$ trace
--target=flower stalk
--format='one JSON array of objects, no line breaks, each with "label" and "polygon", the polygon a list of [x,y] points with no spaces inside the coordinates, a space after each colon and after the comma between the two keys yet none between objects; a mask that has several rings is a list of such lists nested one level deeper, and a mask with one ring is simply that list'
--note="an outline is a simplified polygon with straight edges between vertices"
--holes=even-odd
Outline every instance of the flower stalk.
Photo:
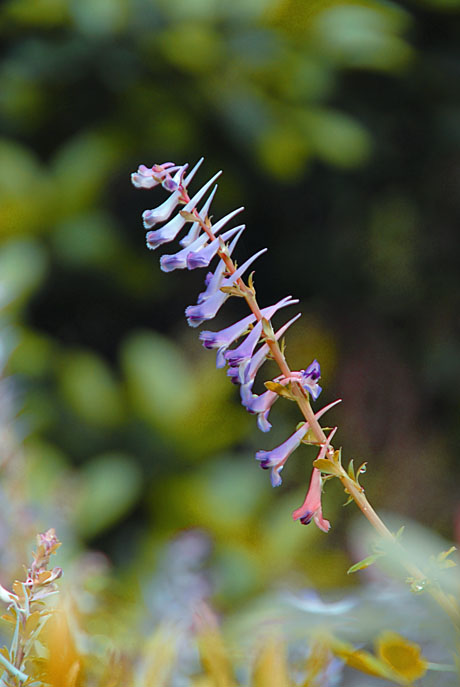
[{"label": "flower stalk", "polygon": [[[228,237],[240,230],[230,246],[222,236],[218,238],[217,233],[224,224],[242,209],[235,211],[213,226],[208,212],[216,186],[200,212],[196,206],[220,174],[214,175],[191,199],[186,186],[203,160],[199,161],[184,180],[187,165],[179,166],[169,163],[148,168],[142,165],[131,177],[135,187],[148,189],[160,184],[171,193],[170,199],[157,208],[143,212],[144,223],[147,228],[160,221],[159,217],[172,214],[172,206],[182,205],[184,209],[163,227],[147,234],[147,246],[152,249],[175,238],[185,223],[192,222],[192,229],[180,244],[186,248],[193,239],[197,248],[183,259],[177,260],[175,267],[192,269],[208,265],[213,256],[218,256],[219,263],[214,274],[209,273],[206,279],[207,290],[198,296],[198,305],[187,308],[186,312],[189,325],[197,326],[207,319],[212,319],[225,300],[233,295],[244,299],[252,315],[219,333],[203,332],[200,337],[207,348],[215,347],[212,341],[220,335],[225,342],[218,352],[217,367],[223,367],[227,361],[230,365],[228,373],[232,380],[242,385],[241,395],[243,404],[249,412],[258,412],[256,402],[260,397],[251,395],[254,377],[263,361],[269,357],[276,362],[281,374],[275,381],[265,383],[267,389],[296,402],[305,422],[299,429],[278,448],[271,451],[260,451],[255,455],[264,469],[271,468],[273,487],[281,483],[280,472],[290,454],[302,443],[313,443],[319,447],[319,455],[314,463],[311,483],[303,506],[294,511],[293,518],[306,525],[312,520],[326,533],[330,523],[322,517],[321,500],[322,484],[325,479],[335,477],[339,479],[350,501],[354,501],[365,517],[384,540],[400,546],[397,540],[370,504],[354,472],[343,468],[339,452],[331,443],[336,428],[327,436],[318,419],[335,403],[314,413],[309,396],[316,400],[322,388],[316,383],[320,377],[320,367],[316,360],[305,370],[292,372],[271,324],[271,316],[276,312],[277,306],[273,306],[268,318],[266,309],[259,306],[251,272],[246,284],[243,278],[244,271],[266,250],[259,251],[240,267],[235,264],[231,254],[244,227],[239,227],[232,233],[227,232]],[[456,625],[460,627],[460,612],[445,593],[434,585],[429,585],[430,594],[447,612]],[[252,357],[248,361],[244,345],[245,354],[240,361],[239,350],[227,348],[236,340],[225,341],[224,332],[237,332],[236,339],[248,333],[248,348]],[[426,578],[420,570],[411,563],[403,561],[403,565],[415,581],[426,582]],[[265,417],[258,424],[261,431],[269,431],[271,426]],[[286,297],[281,307],[297,302]],[[164,256],[161,263],[164,269],[165,260],[173,256]],[[263,344],[254,354],[256,344]],[[273,401],[270,397],[268,411]],[[248,374],[252,365],[254,372]]]}]

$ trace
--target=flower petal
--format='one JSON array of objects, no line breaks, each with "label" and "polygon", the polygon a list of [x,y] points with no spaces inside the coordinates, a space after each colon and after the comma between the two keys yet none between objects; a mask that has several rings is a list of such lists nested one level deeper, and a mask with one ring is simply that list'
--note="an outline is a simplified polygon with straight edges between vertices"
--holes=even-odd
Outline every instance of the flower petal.
[{"label": "flower petal", "polygon": [[226,232],[221,236],[217,237],[206,246],[200,250],[196,251],[192,251],[188,254],[187,261],[187,269],[192,270],[198,268],[207,267],[216,254],[222,244],[222,241],[226,241],[239,231],[244,231],[246,225],[241,225]]},{"label": "flower petal", "polygon": [[[187,235],[178,242],[184,248],[190,245],[197,239],[201,232],[202,228],[199,222],[192,222],[192,225]],[[218,187],[216,183],[208,198],[201,209],[198,214],[201,220],[205,222],[209,212],[210,207]]]},{"label": "flower petal", "polygon": [[271,481],[273,486],[279,486],[282,481],[279,474],[289,457],[300,444],[302,440],[309,428],[308,423],[305,423],[284,442],[279,446],[269,451],[262,450],[257,452],[255,456],[260,462],[262,469],[272,469]]},{"label": "flower petal", "polygon": [[[208,238],[207,234],[203,232],[193,243],[174,254],[170,255],[163,255],[160,259],[160,264],[162,271],[169,272],[176,269],[184,269],[187,267],[188,257],[192,251],[197,251],[196,255],[207,249],[203,248]],[[236,227],[223,234],[221,238],[225,241],[231,238],[236,232],[240,230],[240,227]]]},{"label": "flower petal", "polygon": [[225,358],[230,366],[236,366],[252,357],[254,350],[258,343],[262,332],[262,321],[259,321],[238,347],[232,350],[228,350],[225,354]]},{"label": "flower petal", "polygon": [[[147,245],[150,249],[155,249],[162,244],[172,241],[183,227],[187,221],[179,212],[174,218],[157,230],[148,232],[146,237]],[[197,192],[183,208],[184,213],[192,211],[216,179],[220,176],[221,172],[219,171]],[[179,191],[175,191],[168,200],[175,198]],[[177,195],[176,205],[180,196]],[[147,226],[144,218],[144,224]]]}]

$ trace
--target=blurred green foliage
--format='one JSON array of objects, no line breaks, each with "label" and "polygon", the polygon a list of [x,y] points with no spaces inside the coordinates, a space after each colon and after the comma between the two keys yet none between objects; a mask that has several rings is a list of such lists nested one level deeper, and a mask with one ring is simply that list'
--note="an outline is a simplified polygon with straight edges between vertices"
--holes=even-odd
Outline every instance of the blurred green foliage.
[{"label": "blurred green foliage", "polygon": [[[89,543],[108,551],[116,562],[151,565],[165,538],[180,528],[201,527],[213,535],[219,595],[224,606],[241,600],[297,569],[324,587],[343,583],[348,561],[329,544],[343,537],[341,495],[326,487],[325,512],[335,526],[330,539],[290,521],[290,512],[301,503],[309,475],[303,457],[287,469],[283,490],[273,491],[252,457],[255,450],[283,440],[297,419],[291,408],[275,408],[272,435],[262,438],[238,403],[235,391],[186,326],[181,313],[200,290],[202,275],[160,274],[157,256],[145,251],[140,212],[158,203],[159,194],[133,191],[128,175],[140,163],[192,161],[205,154],[207,174],[221,167],[225,173],[213,208],[216,216],[244,203],[247,208],[244,251],[266,244],[271,250],[255,276],[263,305],[290,293],[302,299],[303,323],[288,339],[288,355],[299,368],[318,357],[323,368],[324,400],[344,396],[343,409],[334,411],[346,452],[371,460],[366,485],[372,499],[431,521],[449,535],[454,514],[460,374],[458,332],[458,176],[460,143],[458,65],[460,20],[454,0],[403,3],[327,0],[5,0],[0,9],[2,56],[0,67],[0,272],[9,302],[4,319],[16,327],[17,344],[8,367],[19,393],[21,431],[26,435],[26,479],[40,527],[58,526],[60,507],[76,547]],[[219,322],[230,323],[242,313],[231,303]],[[432,499],[433,479],[440,492]]]}]

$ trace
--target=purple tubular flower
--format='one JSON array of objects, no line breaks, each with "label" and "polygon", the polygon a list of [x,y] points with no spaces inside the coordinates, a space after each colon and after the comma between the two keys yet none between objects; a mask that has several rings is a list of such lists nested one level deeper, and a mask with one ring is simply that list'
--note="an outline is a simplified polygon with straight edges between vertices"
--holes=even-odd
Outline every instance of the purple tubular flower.
[{"label": "purple tubular flower", "polygon": [[160,258],[160,266],[163,272],[169,272],[178,269],[185,269],[187,266],[187,256],[191,250],[198,249],[205,245],[208,238],[206,234],[204,233],[196,239],[193,243],[174,254],[168,255],[167,253]]},{"label": "purple tubular flower", "polygon": [[271,469],[271,482],[273,487],[279,486],[282,482],[280,473],[289,457],[300,444],[309,429],[308,423],[304,423],[297,431],[278,447],[269,451],[258,451],[255,456],[263,469]]},{"label": "purple tubular flower", "polygon": [[[187,263],[188,269],[194,269],[200,267],[204,267],[208,266],[210,262],[216,254],[221,245],[221,241],[217,238],[206,247],[206,252],[200,251],[196,253],[191,253]],[[234,217],[244,209],[242,206],[227,215],[216,223],[212,228],[214,234],[216,234]],[[237,229],[245,228],[245,225],[240,225]]]},{"label": "purple tubular flower", "polygon": [[241,385],[240,389],[241,401],[246,410],[252,414],[258,414],[257,423],[260,430],[266,432],[271,429],[271,425],[268,420],[268,415],[273,405],[279,396],[276,392],[268,390],[260,395],[253,394],[252,391],[253,382],[249,382],[249,383]]},{"label": "purple tubular flower", "polygon": [[231,238],[235,233],[245,231],[245,225],[239,225],[239,226],[228,231],[223,234],[222,237],[218,237],[212,241],[205,247],[198,251],[189,252],[187,259],[187,268],[191,270],[196,268],[207,267],[211,261],[215,256],[217,252],[224,242]]},{"label": "purple tubular flower", "polygon": [[[170,255],[163,255],[160,259],[160,263],[161,269],[165,272],[169,272],[176,269],[183,269],[187,267],[187,261],[191,251],[199,249],[205,250],[203,247],[207,240],[207,234],[203,233],[189,246],[174,254]],[[234,234],[240,230],[240,227],[236,227],[223,234],[221,238],[225,241],[231,238]]]},{"label": "purple tubular flower", "polygon": [[[148,248],[155,249],[162,244],[174,240],[187,221],[179,212],[177,215],[158,230],[147,232],[146,239]],[[202,187],[184,207],[183,211],[188,212],[192,211],[205,194],[209,188],[220,175],[222,171],[219,171]],[[175,197],[176,192],[172,194],[171,198]]]},{"label": "purple tubular flower", "polygon": [[[223,367],[225,364],[225,358],[223,358],[223,354],[232,343],[241,337],[247,331],[249,326],[256,321],[255,315],[251,314],[230,326],[217,332],[207,331],[202,331],[199,336],[205,348],[210,349],[217,348],[222,354],[222,363],[217,367]],[[298,303],[298,299],[292,299],[292,296],[287,296],[275,304],[264,308],[261,312],[264,318],[271,319],[278,310],[289,305]]]},{"label": "purple tubular flower", "polygon": [[[199,222],[192,222],[192,225],[187,235],[178,242],[184,248],[192,244],[198,237],[202,229]],[[204,223],[209,212],[210,207],[218,187],[217,183],[214,188],[200,211],[198,214],[200,218]]]},{"label": "purple tubular flower", "polygon": [[322,387],[316,382],[321,378],[321,374],[320,365],[316,359],[307,367],[307,369],[302,371],[301,378],[301,383],[304,389],[309,392],[315,401],[316,401],[322,390]]},{"label": "purple tubular flower", "polygon": [[[282,482],[280,473],[289,457],[300,444],[309,429],[309,424],[306,422],[292,435],[282,444],[276,448],[270,451],[258,451],[255,456],[263,469],[271,469],[271,478],[272,486],[279,486]],[[316,419],[320,419],[329,409],[341,402],[339,398],[323,408],[315,414]]]},{"label": "purple tubular flower", "polygon": [[[238,367],[237,381],[233,383],[239,383],[244,384],[254,380],[257,373],[261,366],[266,360],[270,350],[268,344],[264,344],[254,355],[251,360],[243,363]],[[302,315],[299,313],[279,329],[275,334],[275,340],[278,341],[292,324]],[[227,374],[233,382],[235,375],[234,368],[229,368]]]},{"label": "purple tubular flower", "polygon": [[236,366],[248,360],[252,357],[255,348],[260,338],[262,330],[262,323],[260,320],[237,348],[227,351],[224,356],[230,366]]},{"label": "purple tubular flower", "polygon": [[[220,260],[214,274],[210,273],[207,274],[205,281],[206,290],[198,295],[197,303],[200,304],[207,300],[217,292],[223,283],[226,266],[224,261]],[[237,234],[227,249],[227,254],[231,256],[244,229],[241,229]]]},{"label": "purple tubular flower", "polygon": [[[177,187],[188,165],[180,166],[171,182],[176,186],[170,197],[162,204],[156,208],[144,211],[142,215],[145,229],[149,229],[159,223],[166,221],[170,216],[178,204],[180,197],[180,191]],[[186,185],[191,181],[202,163],[204,158],[201,158],[184,180],[182,184]]]},{"label": "purple tubular flower", "polygon": [[[218,290],[206,300],[195,306],[190,306],[186,309],[186,313],[188,324],[193,327],[199,326],[204,321],[213,318],[217,313],[225,301],[229,298],[230,294]],[[261,255],[266,252],[267,248],[261,250],[252,256],[231,275],[222,281],[221,288],[232,286],[244,273],[255,260]]]}]

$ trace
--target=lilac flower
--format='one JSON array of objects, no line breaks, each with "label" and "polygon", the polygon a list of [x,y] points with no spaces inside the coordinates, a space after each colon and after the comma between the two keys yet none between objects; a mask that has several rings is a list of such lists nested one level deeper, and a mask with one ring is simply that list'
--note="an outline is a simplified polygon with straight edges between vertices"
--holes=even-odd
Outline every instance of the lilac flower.
[{"label": "lilac flower", "polygon": [[[237,369],[237,381],[233,383],[239,383],[243,384],[254,380],[257,373],[269,354],[270,350],[268,344],[264,344],[253,356],[251,360],[243,363],[236,368],[229,368],[227,374],[233,382],[235,375],[235,371],[229,371]],[[275,340],[278,341],[292,324],[302,315],[299,313],[279,329],[275,334]]]},{"label": "lilac flower", "polygon": [[[188,258],[191,252],[196,249],[199,249],[205,244],[208,238],[207,234],[203,233],[189,246],[172,255],[163,255],[160,259],[160,264],[162,271],[169,272],[178,269],[185,269],[187,266]],[[226,241],[243,227],[239,226],[224,233],[220,239]]]},{"label": "lilac flower", "polygon": [[257,423],[260,430],[266,432],[271,429],[271,425],[268,420],[268,416],[272,406],[280,396],[276,392],[268,390],[260,395],[253,394],[252,391],[253,382],[249,382],[249,383],[241,385],[240,389],[241,401],[246,410],[252,414],[257,414]]},{"label": "lilac flower", "polygon": [[260,464],[263,469],[271,469],[271,482],[273,487],[279,486],[282,482],[280,473],[289,457],[300,444],[302,440],[309,428],[308,423],[304,423],[297,431],[278,447],[269,451],[262,450],[257,452],[255,458],[260,461]]},{"label": "lilac flower", "polygon": [[151,168],[149,168],[144,165],[140,165],[137,171],[131,175],[131,181],[136,188],[150,189],[162,183],[164,179],[172,173],[176,171],[180,167],[172,163],[168,162],[161,165],[155,165]]},{"label": "lilac flower", "polygon": [[[306,422],[290,437],[282,444],[276,448],[270,451],[258,451],[255,456],[257,460],[261,461],[261,467],[264,469],[271,469],[271,482],[274,487],[279,486],[282,482],[280,474],[288,458],[299,445],[307,432],[310,425]],[[315,414],[316,420],[321,417],[331,408],[341,401],[339,399],[323,408]],[[324,457],[330,442],[335,433],[335,429],[329,436],[322,449],[318,457]]]},{"label": "lilac flower", "polygon": [[[191,227],[187,235],[179,241],[180,245],[185,248],[194,242],[199,236],[202,228],[199,222],[192,222]],[[210,207],[218,187],[217,183],[211,193],[198,214],[200,218],[204,223],[208,215]]]},{"label": "lilac flower", "polygon": [[[147,232],[146,239],[148,248],[155,249],[162,244],[174,240],[187,221],[179,212],[175,217],[165,224],[158,230]],[[217,178],[220,176],[221,172],[219,171],[201,188],[183,208],[183,212],[191,212]],[[175,197],[177,191],[172,194],[169,200]],[[146,227],[148,226],[144,217],[144,223]]]},{"label": "lilac flower", "polygon": [[259,321],[243,341],[237,348],[227,351],[224,356],[230,366],[236,366],[248,360],[252,357],[254,350],[258,343],[262,332],[262,321]]},{"label": "lilac flower", "polygon": [[[208,273],[205,279],[205,283],[206,289],[198,295],[197,304],[201,304],[213,296],[220,288],[223,284],[225,272],[227,268],[225,262],[221,259],[218,264],[214,274]],[[231,256],[244,229],[241,229],[234,238],[230,245],[227,248],[227,255]]]},{"label": "lilac flower", "polygon": [[[225,364],[225,358],[223,358],[223,354],[232,343],[241,337],[247,331],[249,326],[256,321],[255,314],[251,314],[239,321],[228,327],[216,332],[208,331],[202,331],[199,336],[205,348],[209,349],[218,348],[224,361],[216,367],[223,367]],[[287,296],[274,305],[265,308],[260,311],[265,319],[271,319],[278,310],[289,305],[298,303],[298,299],[292,299],[292,296]]]},{"label": "lilac flower", "polygon": [[[307,525],[313,519],[315,523],[322,531],[327,532],[330,528],[330,522],[324,519],[322,514],[321,495],[322,485],[321,472],[317,468],[313,468],[310,484],[309,488],[302,506],[294,511],[292,515],[294,520],[300,520],[301,523]],[[328,436],[326,442],[322,444],[320,451],[317,458],[324,458],[328,450],[333,437],[337,429],[337,426]]]},{"label": "lilac flower", "polygon": [[[211,261],[215,256],[222,245],[222,237],[217,237],[201,250],[190,252],[187,259],[187,266],[189,270],[208,266]],[[233,232],[245,229],[245,225],[239,225]],[[215,234],[218,227],[218,222],[213,228],[213,233]],[[230,214],[235,214],[235,212]]]},{"label": "lilac flower", "polygon": [[[218,290],[206,300],[195,306],[190,306],[186,309],[186,313],[188,324],[193,327],[199,326],[204,321],[213,318],[217,313],[225,301],[229,298],[230,294],[226,293],[221,290]],[[231,275],[227,278],[223,280],[220,288],[226,288],[232,286],[244,273],[253,262],[261,255],[267,251],[266,247],[252,256]]]},{"label": "lilac flower", "polygon": [[320,366],[316,358],[307,368],[306,370],[301,371],[301,383],[304,389],[310,393],[314,400],[318,400],[317,399],[322,390],[322,388],[317,382],[321,377],[321,373]]},{"label": "lilac flower", "polygon": [[[180,189],[176,188],[169,198],[156,208],[144,211],[142,216],[143,218],[144,227],[148,229],[151,228],[157,224],[167,220],[170,216],[179,202],[181,193]],[[183,181],[184,186],[188,184],[193,178],[196,172],[200,166],[204,158],[201,158],[185,179]],[[175,185],[177,187],[188,165],[179,167],[172,181]]]},{"label": "lilac flower", "polygon": [[194,249],[198,249],[206,244],[208,237],[204,232],[191,244],[174,254],[164,254],[160,259],[160,266],[163,272],[169,272],[178,269],[185,269],[187,266],[187,257],[190,251]]}]

